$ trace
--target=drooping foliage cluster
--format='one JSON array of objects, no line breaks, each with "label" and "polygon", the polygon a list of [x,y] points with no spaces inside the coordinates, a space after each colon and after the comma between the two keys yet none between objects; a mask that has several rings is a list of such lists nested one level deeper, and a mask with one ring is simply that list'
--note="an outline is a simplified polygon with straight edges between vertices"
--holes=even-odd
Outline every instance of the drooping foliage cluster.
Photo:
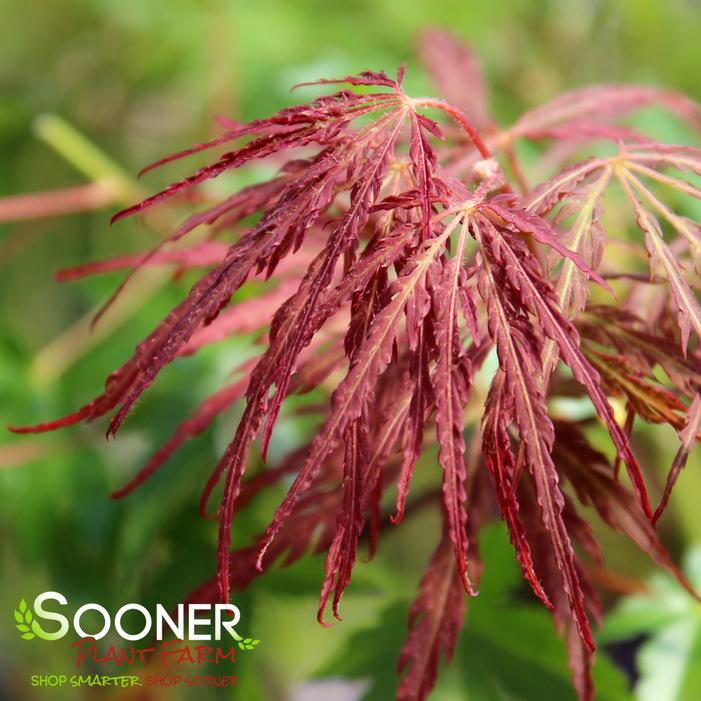
[{"label": "drooping foliage cluster", "polygon": [[[410,97],[403,89],[403,67],[395,78],[375,71],[328,82],[330,94],[244,125],[228,123],[222,136],[164,159],[146,170],[205,150],[219,154],[193,175],[115,216],[115,221],[169,201],[228,171],[264,160],[278,171],[271,179],[244,188],[188,218],[149,254],[99,262],[62,272],[65,279],[122,268],[168,264],[204,271],[187,296],[108,378],[104,393],[68,417],[17,431],[45,431],[112,414],[107,435],[115,435],[135,403],[167,364],[233,334],[256,331],[266,347],[260,357],[237,368],[233,381],[208,398],[117,496],[125,496],[161,467],[180,446],[239,401],[243,416],[201,496],[203,515],[214,493],[219,497],[218,577],[193,594],[197,599],[226,599],[276,563],[290,564],[310,551],[327,553],[318,617],[321,623],[328,604],[336,618],[361,546],[375,553],[381,533],[421,506],[432,505],[443,514],[443,534],[422,578],[400,662],[399,699],[426,699],[435,681],[440,656],[450,659],[464,616],[466,596],[479,594],[479,530],[499,516],[505,522],[524,577],[566,636],[575,685],[582,700],[593,699],[591,620],[601,618],[601,604],[591,580],[589,563],[601,564],[601,553],[581,505],[626,536],[689,587],[658,539],[655,526],[690,451],[701,434],[701,311],[696,293],[701,262],[701,227],[678,211],[686,198],[700,199],[701,150],[661,143],[625,124],[631,112],[650,105],[664,108],[694,128],[701,127],[700,107],[681,95],[654,87],[605,85],[568,92],[503,128],[490,116],[484,79],[470,50],[442,32],[428,31],[422,39],[421,54],[444,99]],[[265,454],[286,399],[318,388],[331,390],[312,441],[276,464],[245,474]],[[654,508],[629,439],[635,422],[667,423],[679,434],[679,449],[658,507]],[[264,533],[253,543],[231,545],[232,518],[255,494],[290,477],[295,478]],[[590,403],[582,420],[567,418],[556,406],[563,397]],[[264,278],[263,292],[239,304],[229,304],[237,289]],[[598,422],[611,436],[608,456],[592,444],[590,434]],[[436,474],[436,489],[410,488],[416,470]],[[515,147],[529,140],[540,155],[525,168]]]}]

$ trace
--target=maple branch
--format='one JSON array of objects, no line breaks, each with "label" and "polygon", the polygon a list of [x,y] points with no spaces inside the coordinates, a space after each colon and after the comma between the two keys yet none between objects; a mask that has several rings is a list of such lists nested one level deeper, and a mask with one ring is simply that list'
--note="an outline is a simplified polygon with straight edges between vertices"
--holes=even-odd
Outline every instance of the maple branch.
[{"label": "maple branch", "polygon": [[[232,335],[253,332],[266,348],[234,371],[239,375],[202,402],[116,497],[130,492],[240,399],[246,402],[233,437],[213,470],[200,501],[201,514],[221,481],[217,574],[198,594],[228,600],[230,586],[239,591],[281,558],[286,566],[307,554],[327,551],[318,617],[329,602],[336,618],[364,539],[371,557],[387,520],[381,509],[396,484],[396,523],[400,522],[413,476],[436,447],[441,486],[410,503],[411,509],[427,498],[443,512],[443,537],[428,565],[410,615],[410,635],[401,655],[399,701],[425,701],[435,683],[440,657],[451,658],[463,618],[463,588],[473,593],[482,571],[478,534],[498,506],[524,577],[567,634],[573,679],[580,701],[593,701],[591,619],[601,618],[601,605],[579,551],[600,562],[595,535],[575,503],[594,508],[609,527],[623,532],[696,596],[661,544],[653,526],[701,431],[701,306],[696,298],[701,270],[701,226],[658,196],[658,184],[701,200],[701,189],[679,177],[701,176],[701,149],[659,143],[616,121],[654,103],[695,126],[701,111],[694,102],[665,89],[636,86],[596,86],[565,93],[501,131],[488,112],[488,94],[470,48],[436,30],[424,48],[442,98],[408,98],[403,89],[404,66],[392,78],[381,70],[316,82],[343,88],[246,124],[227,122],[221,135],[159,160],[144,171],[221,145],[226,147],[196,171],[114,216],[131,216],[254,163],[276,164],[277,174],[207,203],[181,223],[169,222],[167,235],[147,254],[115,257],[62,271],[61,280],[128,267],[145,275],[145,266],[175,264],[178,271],[206,268],[192,288],[109,377],[102,394],[62,419],[12,430],[27,433],[47,431],[112,414],[107,436],[113,434],[167,365]],[[292,395],[333,389],[327,406],[314,397],[302,411],[320,415],[316,434],[275,468],[243,481],[259,434],[263,460],[275,423]],[[630,447],[631,426],[637,420],[670,425],[682,440],[654,519],[643,475]],[[38,132],[92,179],[113,186],[112,198],[132,200],[140,189],[58,119],[41,118]],[[628,242],[626,250],[650,260],[651,279],[641,283],[636,258],[610,255],[600,276],[609,225],[604,198],[612,181],[619,179],[644,240]],[[232,519],[255,495],[293,473],[297,474],[264,533],[248,546],[230,552]],[[589,397],[619,456],[614,463],[588,443],[587,420],[563,420],[553,403],[574,393]],[[82,189],[0,201],[0,215],[55,213],[97,191]],[[520,139],[548,143],[537,170],[557,166],[554,176],[531,187],[513,148]],[[571,162],[584,144],[602,140],[620,147],[617,156]],[[588,301],[592,282],[610,290],[603,277],[615,278],[623,292],[609,306]],[[494,347],[498,364],[487,391],[480,371]],[[627,424],[619,426],[609,397],[627,401]],[[439,109],[452,137],[443,144],[443,126],[422,112]],[[617,480],[617,463],[624,460],[633,489]],[[135,296],[122,283],[108,304]],[[552,377],[560,357],[573,377]],[[465,422],[480,424],[466,449]]]}]

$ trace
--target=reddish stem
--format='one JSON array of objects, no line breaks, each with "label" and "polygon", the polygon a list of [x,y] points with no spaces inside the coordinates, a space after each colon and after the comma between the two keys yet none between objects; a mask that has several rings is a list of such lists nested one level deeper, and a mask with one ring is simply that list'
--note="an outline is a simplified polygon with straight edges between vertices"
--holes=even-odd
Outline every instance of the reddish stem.
[{"label": "reddish stem", "polygon": [[521,168],[512,144],[509,144],[505,147],[504,151],[510,167],[513,174],[523,195],[527,194],[529,190],[525,177]]},{"label": "reddish stem", "polygon": [[420,98],[413,101],[417,104],[442,110],[456,120],[465,131],[484,159],[492,159],[493,155],[481,137],[476,129],[464,113],[443,100],[431,98]]},{"label": "reddish stem", "polygon": [[57,190],[16,195],[0,198],[0,218],[1,222],[51,217],[97,209],[103,207],[113,201],[113,195],[105,184],[97,182]]}]

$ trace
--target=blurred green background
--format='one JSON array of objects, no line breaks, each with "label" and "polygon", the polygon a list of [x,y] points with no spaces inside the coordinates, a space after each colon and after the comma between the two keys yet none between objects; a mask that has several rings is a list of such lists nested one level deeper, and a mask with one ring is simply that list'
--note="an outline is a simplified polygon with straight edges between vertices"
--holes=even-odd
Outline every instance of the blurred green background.
[{"label": "blurred green background", "polygon": [[[541,0],[407,2],[403,0],[289,1],[159,0],[0,0],[0,197],[78,186],[109,177],[111,188],[101,206],[87,213],[0,223],[0,392],[3,423],[33,423],[71,411],[96,394],[107,375],[185,292],[190,278],[163,287],[160,272],[141,281],[155,293],[127,296],[119,313],[90,336],[84,318],[122,279],[117,273],[66,285],[53,280],[55,270],[112,254],[141,250],[154,235],[136,222],[107,226],[114,211],[192,167],[178,164],[137,184],[132,177],[146,163],[216,133],[215,114],[243,120],[267,115],[295,99],[288,90],[295,82],[372,68],[393,72],[402,61],[408,62],[408,91],[422,94],[432,89],[414,54],[417,33],[429,24],[448,28],[477,48],[491,84],[494,113],[504,122],[562,90],[592,82],[638,81],[669,85],[699,99],[701,8],[694,0]],[[138,493],[117,504],[107,498],[169,434],[179,420],[221,382],[247,351],[245,342],[233,341],[171,366],[147,394],[117,440],[107,446],[102,422],[36,438],[0,435],[0,699],[58,698],[60,692],[29,687],[29,675],[71,670],[70,644],[20,641],[11,614],[18,601],[49,588],[65,592],[74,604],[96,601],[113,608],[127,601],[175,603],[212,574],[216,529],[195,512],[202,483],[230,433],[236,411],[182,451]],[[247,631],[264,642],[236,665],[243,684],[234,690],[126,693],[103,690],[67,692],[66,698],[154,698],[317,699],[391,699],[396,684],[395,663],[406,629],[406,613],[437,532],[432,518],[419,517],[386,537],[375,562],[357,567],[353,584],[344,597],[344,621],[325,631],[314,620],[323,560],[318,557],[260,580],[239,600]],[[433,697],[438,700],[573,700],[564,651],[546,613],[525,600],[504,532],[494,527],[485,535],[487,573],[482,597],[472,604],[453,666],[443,672]],[[701,611],[659,575],[649,596],[619,599],[610,591],[605,597],[613,612],[597,671],[601,699],[699,701],[701,684]],[[661,527],[666,544],[699,575],[694,545],[701,544],[701,476],[698,458],[692,457]],[[674,439],[666,430],[636,432],[636,449],[658,490],[675,450]],[[604,536],[610,569],[635,583],[649,578],[651,568],[645,557],[615,538]],[[260,500],[238,520],[234,537],[239,544],[266,524],[279,493]],[[624,665],[636,649],[641,677],[632,693],[626,675],[606,660],[609,653]],[[295,443],[302,427],[283,422],[275,446],[278,452]],[[352,678],[356,685],[304,686],[311,679]],[[88,139],[76,144],[60,124],[46,115],[57,115]],[[674,136],[674,126],[662,121],[652,126]]]}]

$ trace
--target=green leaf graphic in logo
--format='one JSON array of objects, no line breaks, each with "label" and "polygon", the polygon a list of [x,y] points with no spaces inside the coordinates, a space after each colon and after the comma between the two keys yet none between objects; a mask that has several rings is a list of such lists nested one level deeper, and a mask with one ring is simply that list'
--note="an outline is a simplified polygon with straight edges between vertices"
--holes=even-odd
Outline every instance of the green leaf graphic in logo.
[{"label": "green leaf graphic in logo", "polygon": [[260,642],[260,639],[255,639],[248,637],[244,638],[234,632],[233,636],[238,643],[238,647],[242,650],[252,650],[256,648]]},{"label": "green leaf graphic in logo", "polygon": [[254,649],[259,644],[260,640],[256,639],[249,638],[245,638],[238,643],[240,649],[245,650],[250,650]]},{"label": "green leaf graphic in logo", "polygon": [[47,633],[42,629],[24,598],[19,601],[18,608],[14,612],[15,625],[24,640],[30,640],[37,638],[50,641],[55,640],[62,636],[64,632],[51,633]]},{"label": "green leaf graphic in logo", "polygon": [[20,633],[22,638],[26,640],[30,640],[36,637],[36,632],[30,627],[33,622],[33,615],[24,598],[19,602],[18,609],[14,609],[14,616],[16,623],[16,627]]}]

